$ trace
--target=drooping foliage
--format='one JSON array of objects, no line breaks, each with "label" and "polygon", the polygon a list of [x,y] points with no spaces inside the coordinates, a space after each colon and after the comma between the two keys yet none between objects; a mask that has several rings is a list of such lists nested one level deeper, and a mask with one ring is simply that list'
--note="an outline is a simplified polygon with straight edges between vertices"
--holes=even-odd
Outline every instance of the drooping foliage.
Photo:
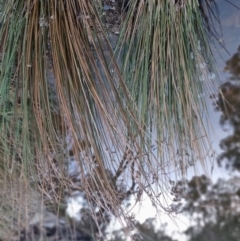
[{"label": "drooping foliage", "polygon": [[[128,9],[124,12],[118,46],[113,50],[103,18],[102,1],[74,0],[54,0],[50,1],[19,0],[15,1],[1,1],[0,30],[1,63],[0,68],[0,164],[3,181],[7,180],[6,190],[19,179],[18,197],[23,203],[27,200],[19,198],[28,190],[35,190],[39,205],[58,212],[65,203],[66,195],[71,195],[73,191],[85,192],[92,207],[92,214],[97,204],[101,211],[113,212],[118,217],[127,215],[121,207],[122,201],[133,193],[139,201],[143,191],[147,194],[156,208],[163,207],[158,196],[166,190],[167,171],[170,166],[184,175],[189,156],[194,157],[193,163],[197,160],[203,160],[209,149],[208,140],[203,121],[205,105],[201,95],[211,89],[212,66],[205,63],[205,58],[211,60],[202,14],[203,9],[199,8],[196,0],[187,0],[183,6],[168,0],[162,1],[134,1],[124,2]],[[21,209],[16,217],[21,221],[25,215],[28,222],[27,209]],[[74,171],[69,170],[74,162]],[[152,188],[153,183],[159,192]],[[118,54],[122,57],[117,61]],[[13,198],[12,207],[15,203]]]},{"label": "drooping foliage", "polygon": [[[216,8],[214,1],[210,5],[209,1],[149,1],[128,1],[128,10],[126,17],[120,36],[119,47],[122,51],[123,61],[121,68],[126,84],[135,100],[140,112],[138,118],[146,123],[149,128],[147,131],[159,141],[163,145],[158,145],[158,150],[173,146],[172,157],[174,165],[179,165],[177,155],[180,154],[184,166],[188,160],[184,157],[185,152],[191,156],[196,155],[201,159],[209,146],[207,133],[204,127],[204,119],[207,115],[205,109],[205,97],[211,92],[214,85],[212,81],[214,68],[212,61],[207,32],[214,40],[214,21],[216,24],[217,16],[214,10]],[[164,151],[159,151],[160,156],[163,153],[162,160],[164,160]],[[180,170],[184,173],[184,167]]]}]

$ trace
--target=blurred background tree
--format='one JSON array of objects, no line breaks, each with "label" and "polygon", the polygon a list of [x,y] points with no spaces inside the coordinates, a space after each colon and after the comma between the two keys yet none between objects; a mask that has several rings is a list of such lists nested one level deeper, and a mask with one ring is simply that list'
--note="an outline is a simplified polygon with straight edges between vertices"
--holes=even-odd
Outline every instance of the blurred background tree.
[{"label": "blurred background tree", "polygon": [[221,141],[220,146],[223,151],[223,153],[219,156],[218,160],[219,164],[224,165],[231,170],[235,170],[240,171],[240,160],[239,162],[240,154],[239,150],[240,138],[240,94],[240,50],[240,46],[237,51],[226,63],[226,70],[228,70],[231,75],[231,79],[220,86],[219,100],[217,104],[217,108],[222,111],[221,122],[222,125],[230,126],[233,131],[233,133],[226,138]]},{"label": "blurred background tree", "polygon": [[185,232],[189,236],[189,240],[193,241],[218,240],[224,241],[231,240],[235,241],[239,240],[240,230],[239,226],[240,220],[240,192],[239,177],[235,176],[227,180],[219,179],[214,185],[208,177],[204,176],[195,176],[188,182],[180,182],[173,188],[173,192],[177,193],[176,200],[182,197],[183,204],[181,211],[190,217],[193,222]]}]

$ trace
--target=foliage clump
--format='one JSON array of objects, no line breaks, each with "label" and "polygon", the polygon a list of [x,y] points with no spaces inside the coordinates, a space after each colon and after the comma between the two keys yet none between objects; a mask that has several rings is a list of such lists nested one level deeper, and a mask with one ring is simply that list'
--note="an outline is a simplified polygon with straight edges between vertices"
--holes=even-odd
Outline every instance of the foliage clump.
[{"label": "foliage clump", "polygon": [[[109,212],[120,218],[129,219],[129,215],[120,204],[133,193],[138,203],[143,193],[147,194],[156,208],[162,207],[159,197],[168,189],[168,171],[172,169],[185,176],[189,158],[194,156],[191,166],[199,159],[202,163],[209,150],[208,139],[203,122],[204,99],[200,96],[211,89],[212,65],[205,64],[205,58],[211,62],[211,54],[206,36],[204,6],[199,9],[198,0],[177,1],[125,1],[123,7],[125,9],[119,30],[119,43],[113,48],[107,24],[109,20],[104,16],[102,1],[75,0],[31,1],[33,0],[0,1],[1,10],[0,21],[2,25],[0,31],[1,60],[0,71],[0,151],[0,171],[4,174],[10,185],[20,176],[33,189],[40,195],[41,207],[60,213],[62,205],[66,204],[66,196],[71,196],[75,191],[84,192],[92,207],[91,212],[94,217],[96,205],[102,212]],[[19,191],[25,193],[24,184],[20,183]],[[69,172],[71,163],[75,168],[74,175]],[[25,226],[30,218],[26,211]],[[23,221],[21,214],[17,222]],[[155,192],[155,186],[159,191]]]}]

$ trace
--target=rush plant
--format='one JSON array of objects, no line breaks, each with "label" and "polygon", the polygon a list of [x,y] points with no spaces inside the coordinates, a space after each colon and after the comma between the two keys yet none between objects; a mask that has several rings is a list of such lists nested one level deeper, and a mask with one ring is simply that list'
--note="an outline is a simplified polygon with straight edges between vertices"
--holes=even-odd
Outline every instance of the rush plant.
[{"label": "rush plant", "polygon": [[[211,90],[210,75],[206,62],[211,62],[211,54],[204,24],[203,11],[199,7],[197,0],[174,1],[168,0],[157,1],[149,0],[136,0],[126,1],[118,47],[114,51],[108,39],[108,33],[102,20],[102,0],[53,0],[49,1],[21,0],[1,1],[0,30],[1,63],[0,68],[0,155],[1,179],[7,191],[10,185],[18,189],[17,195],[13,196],[11,204],[14,210],[16,197],[26,203],[26,190],[37,190],[32,196],[37,197],[45,208],[58,211],[66,196],[74,190],[85,193],[93,207],[98,206],[102,212],[112,212],[117,216],[129,220],[128,214],[121,206],[121,202],[132,194],[138,194],[137,202],[142,193],[146,193],[151,199],[153,204],[158,210],[162,205],[158,196],[168,188],[168,175],[169,167],[185,176],[187,163],[194,164],[196,160],[203,161],[210,148],[203,119],[205,115],[205,101],[201,96]],[[14,214],[14,221],[18,217],[20,222],[28,222],[27,209],[18,209],[21,215]],[[70,173],[68,166],[74,156],[78,178]],[[1,210],[6,215],[10,209],[9,202]],[[121,56],[119,62],[117,54]],[[20,181],[16,184],[18,177]]]}]

